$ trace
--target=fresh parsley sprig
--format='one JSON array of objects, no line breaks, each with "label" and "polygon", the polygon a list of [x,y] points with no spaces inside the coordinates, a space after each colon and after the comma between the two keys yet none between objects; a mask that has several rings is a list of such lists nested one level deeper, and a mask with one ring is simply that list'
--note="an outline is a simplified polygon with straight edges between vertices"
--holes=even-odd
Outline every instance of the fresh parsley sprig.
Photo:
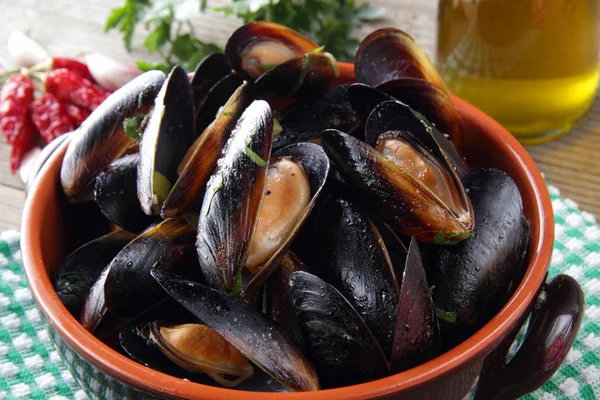
[{"label": "fresh parsley sprig", "polygon": [[[142,44],[150,54],[159,54],[161,61],[154,63],[139,61],[138,66],[141,70],[158,69],[168,71],[177,63],[190,72],[206,54],[222,50],[218,45],[205,42],[197,38],[189,19],[206,9],[206,0],[126,0],[122,6],[112,9],[105,26],[106,31],[116,29],[121,32],[126,50],[131,51],[134,34],[138,25],[143,24],[149,33]],[[317,43],[322,45],[339,60],[351,60],[358,44],[357,40],[353,35],[362,22],[378,19],[383,13],[383,9],[371,7],[367,2],[359,5],[353,0],[233,0],[230,5],[214,9],[225,14],[239,17],[243,23],[258,20],[273,21],[287,26],[307,36]]]}]

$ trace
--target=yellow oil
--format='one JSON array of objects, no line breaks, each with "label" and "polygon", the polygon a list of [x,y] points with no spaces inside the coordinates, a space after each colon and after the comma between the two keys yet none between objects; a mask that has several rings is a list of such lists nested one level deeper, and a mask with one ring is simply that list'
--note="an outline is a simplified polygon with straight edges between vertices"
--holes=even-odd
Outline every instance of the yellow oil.
[{"label": "yellow oil", "polygon": [[599,5],[597,0],[440,0],[437,60],[440,72],[449,90],[480,108],[500,122],[522,142],[533,143],[545,141],[567,132],[585,114],[594,99],[599,79],[598,58],[599,36]]}]

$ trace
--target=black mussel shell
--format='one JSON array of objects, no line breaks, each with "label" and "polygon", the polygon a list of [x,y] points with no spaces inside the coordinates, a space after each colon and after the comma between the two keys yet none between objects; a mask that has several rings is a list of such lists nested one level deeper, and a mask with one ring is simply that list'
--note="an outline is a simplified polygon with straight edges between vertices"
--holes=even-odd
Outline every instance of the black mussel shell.
[{"label": "black mussel shell", "polygon": [[197,239],[196,243],[199,261],[205,278],[212,287],[216,287],[225,292],[230,292],[246,259],[262,201],[266,181],[267,165],[270,156],[273,125],[270,107],[265,101],[256,100],[246,109],[238,121],[225,147],[217,164],[217,168],[208,183],[199,217]]},{"label": "black mussel shell", "polygon": [[300,349],[284,328],[242,300],[227,295],[221,292],[190,281],[180,279],[173,275],[161,271],[153,270],[153,275],[156,279],[170,295],[178,301],[203,323],[209,326],[236,348],[245,356],[278,381],[287,387],[297,391],[319,390],[318,378],[310,361],[305,357]]},{"label": "black mussel shell", "polygon": [[439,246],[425,250],[425,263],[430,286],[435,286],[432,296],[437,310],[444,347],[448,349],[465,340],[492,318],[506,302],[520,281],[524,273],[529,240],[529,225],[523,213],[523,206],[520,193],[514,181],[504,172],[494,169],[471,169],[461,176],[474,208],[475,216],[474,236],[454,246]]},{"label": "black mussel shell", "polygon": [[297,97],[314,94],[316,92],[324,90],[339,74],[336,60],[329,52],[314,51],[276,66],[263,74],[254,83],[254,87],[257,92],[263,95],[273,97]]},{"label": "black mussel shell", "polygon": [[[219,117],[219,110],[232,98],[243,83],[243,79],[238,75],[231,73],[222,78],[214,84],[207,94],[203,102],[196,108],[195,121],[195,136],[200,137],[208,126]],[[245,97],[251,98],[247,87],[245,90]]]},{"label": "black mussel shell", "polygon": [[97,174],[106,168],[116,159],[125,153],[130,146],[134,145],[135,140],[127,134],[123,125],[123,120],[128,117],[133,117],[146,114],[150,108],[165,79],[165,74],[160,71],[149,71],[137,77],[113,93],[97,108],[90,115],[71,136],[70,142],[64,157],[61,169],[61,183],[63,190],[68,197],[76,196],[95,178]]},{"label": "black mussel shell", "polygon": [[273,148],[277,149],[297,142],[308,141],[318,138],[322,131],[329,128],[337,129],[346,132],[357,132],[361,130],[362,126],[348,101],[349,85],[339,85],[326,89],[317,95],[300,99],[280,112],[276,117],[282,128],[281,135],[273,141]]},{"label": "black mussel shell", "polygon": [[140,146],[140,161],[138,165],[137,185],[138,197],[141,206],[144,212],[149,215],[158,214],[163,203],[177,179],[177,168],[194,139],[194,119],[193,96],[188,76],[181,67],[176,65],[168,76],[155,100],[155,104],[143,134]]},{"label": "black mussel shell", "polygon": [[92,201],[83,203],[71,204],[69,208],[69,212],[65,214],[64,224],[68,231],[68,236],[72,240],[68,243],[74,246],[69,249],[72,251],[79,247],[84,245],[91,241],[107,234],[114,230],[112,224],[105,217],[96,203]]},{"label": "black mussel shell", "polygon": [[217,82],[230,73],[230,69],[227,65],[223,53],[213,53],[206,56],[199,62],[194,71],[192,80],[190,82],[193,93],[194,107],[197,112],[201,106],[210,90]]},{"label": "black mussel shell", "polygon": [[74,317],[79,318],[83,304],[91,288],[98,278],[103,270],[125,245],[135,238],[135,234],[122,230],[118,230],[91,241],[77,249],[67,256],[56,272],[54,287],[60,300]]},{"label": "black mussel shell", "polygon": [[[364,123],[366,122],[369,116],[376,106],[386,101],[394,100],[394,98],[389,95],[362,83],[356,83],[350,85],[348,89],[347,96],[352,108]],[[343,131],[345,130],[333,127],[332,128]]]},{"label": "black mussel shell", "polygon": [[368,119],[365,129],[366,143],[375,148],[381,135],[391,131],[408,132],[417,138],[440,161],[450,170],[455,171],[454,175],[459,175],[468,169],[466,165],[465,160],[461,157],[453,143],[439,130],[430,124],[428,120],[422,115],[403,103],[398,101],[387,101],[381,103],[376,106]]},{"label": "black mussel shell", "polygon": [[139,154],[131,154],[118,159],[110,165],[108,169],[100,173],[96,178],[94,189],[94,194],[95,200],[104,216],[122,228],[132,232],[139,233],[156,221],[155,217],[149,216],[143,212],[140,206],[137,193],[137,170],[140,157]]},{"label": "black mussel shell", "polygon": [[363,383],[389,375],[389,366],[385,356],[366,324],[343,296],[332,286],[314,275],[300,271],[292,273],[289,283],[298,323],[318,373],[323,388],[331,388]]},{"label": "black mussel shell", "polygon": [[416,78],[423,79],[444,90],[446,90],[441,78],[426,54],[417,44],[410,35],[398,29],[392,28],[384,28],[375,31],[368,35],[360,44],[357,50],[354,62],[356,81],[375,87],[385,82],[399,78]]},{"label": "black mussel shell", "polygon": [[260,287],[277,266],[311,212],[317,202],[326,182],[330,167],[329,159],[327,157],[321,146],[311,143],[298,143],[284,148],[272,154],[272,159],[279,157],[289,157],[302,165],[307,175],[311,194],[311,199],[297,222],[286,239],[277,250],[262,266],[260,270],[255,276],[244,288],[241,297],[246,298],[257,292]]},{"label": "black mussel shell", "polygon": [[397,373],[427,362],[438,355],[441,343],[438,323],[432,299],[430,295],[426,275],[417,241],[413,238],[410,244],[401,284],[400,293],[400,298],[396,321],[393,350],[391,354],[391,373]]},{"label": "black mussel shell", "polygon": [[198,276],[198,267],[195,256],[194,240],[196,232],[194,221],[190,222],[184,217],[166,220],[141,234],[121,251],[111,263],[104,287],[104,295],[107,308],[114,314],[122,318],[135,318],[168,298],[155,281],[150,275],[150,269],[155,268],[178,272],[182,274]]},{"label": "black mussel shell", "polygon": [[259,21],[246,24],[236,30],[228,40],[225,49],[225,57],[228,64],[232,69],[246,79],[254,80],[275,66],[315,50],[318,46],[310,40],[291,29],[279,24],[265,21]]},{"label": "black mussel shell", "polygon": [[391,354],[400,290],[386,245],[376,226],[357,206],[345,200],[332,198],[318,225],[319,239],[326,247],[323,264],[319,272],[326,281],[336,287],[359,314],[375,337],[386,355]]},{"label": "black mussel shell", "polygon": [[462,147],[462,137],[464,129],[464,124],[462,118],[459,114],[446,91],[422,79],[408,78],[400,78],[380,84],[377,89],[390,95],[409,106],[414,110],[425,116],[438,130],[447,135],[456,148],[460,150]]},{"label": "black mussel shell", "polygon": [[186,156],[182,162],[183,166],[180,175],[164,203],[161,212],[162,218],[172,218],[188,212],[197,212],[200,208],[207,183],[216,166],[222,150],[243,111],[245,110],[252,100],[249,87],[246,83],[238,87],[211,124],[188,150]]},{"label": "black mussel shell", "polygon": [[396,230],[408,236],[416,236],[420,240],[428,242],[442,242],[447,244],[461,240],[472,235],[470,224],[466,225],[455,213],[446,206],[421,183],[405,173],[393,162],[381,153],[360,140],[335,130],[326,130],[321,137],[321,142],[331,161],[336,165],[344,180],[350,184],[359,195],[355,197],[363,204]]}]

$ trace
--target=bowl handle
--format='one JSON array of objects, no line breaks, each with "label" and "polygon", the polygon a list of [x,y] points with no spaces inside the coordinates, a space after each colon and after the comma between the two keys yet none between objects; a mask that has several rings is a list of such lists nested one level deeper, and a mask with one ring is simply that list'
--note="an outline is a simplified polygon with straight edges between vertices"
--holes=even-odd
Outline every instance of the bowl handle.
[{"label": "bowl handle", "polygon": [[544,287],[531,314],[530,323],[523,343],[513,358],[506,362],[507,353],[525,320],[526,315],[510,335],[485,360],[478,384],[475,400],[487,400],[516,399],[539,388],[555,373],[569,352],[579,330],[584,312],[584,295],[578,283],[568,275],[557,275]]}]

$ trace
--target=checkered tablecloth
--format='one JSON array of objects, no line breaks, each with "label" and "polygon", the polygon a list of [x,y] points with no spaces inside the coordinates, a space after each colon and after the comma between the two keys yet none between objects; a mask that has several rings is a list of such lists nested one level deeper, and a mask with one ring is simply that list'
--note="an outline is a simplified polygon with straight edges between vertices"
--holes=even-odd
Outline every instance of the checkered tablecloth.
[{"label": "checkered tablecloth", "polygon": [[[22,269],[18,232],[12,231],[0,233],[0,399],[87,399],[86,395],[77,385],[51,342],[26,282]],[[578,337],[565,362],[554,377],[537,392],[524,397],[528,400],[581,399],[589,400],[600,398],[600,229],[592,215],[578,210],[576,203],[562,198],[556,188],[550,188],[556,221],[556,241],[549,275],[565,273],[580,281],[586,295],[586,307],[584,321]]]}]

